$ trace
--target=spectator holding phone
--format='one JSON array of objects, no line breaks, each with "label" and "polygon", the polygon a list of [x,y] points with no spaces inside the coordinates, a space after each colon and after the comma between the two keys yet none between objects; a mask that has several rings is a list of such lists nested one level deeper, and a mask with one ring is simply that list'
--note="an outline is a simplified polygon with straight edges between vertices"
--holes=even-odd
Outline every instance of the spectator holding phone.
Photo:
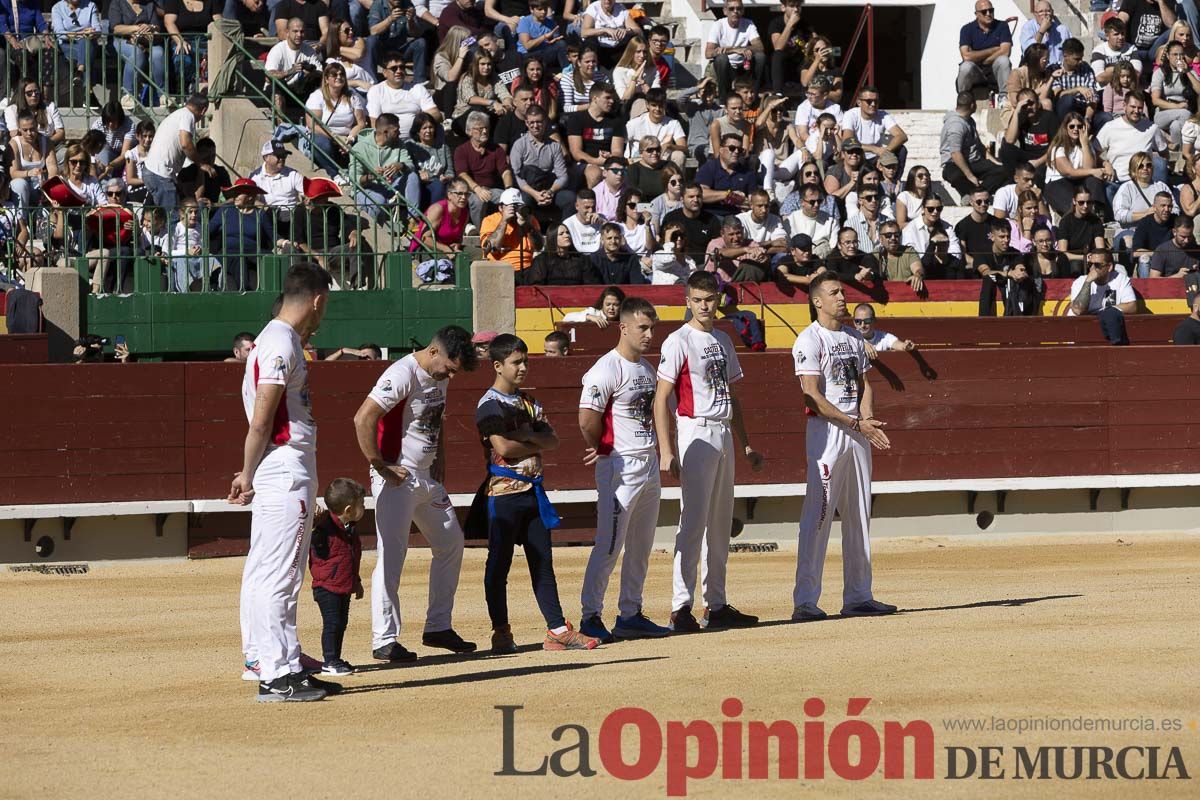
[{"label": "spectator holding phone", "polygon": [[567,63],[564,35],[552,14],[549,0],[530,0],[528,5],[530,13],[517,21],[515,27],[518,53],[523,56],[537,55],[545,66],[556,66],[561,70]]},{"label": "spectator holding phone", "polygon": [[1171,238],[1157,246],[1154,250],[1150,260],[1149,277],[1153,278],[1168,277],[1183,277],[1189,272],[1197,271],[1198,246],[1193,236],[1193,218],[1179,213],[1172,224]]}]

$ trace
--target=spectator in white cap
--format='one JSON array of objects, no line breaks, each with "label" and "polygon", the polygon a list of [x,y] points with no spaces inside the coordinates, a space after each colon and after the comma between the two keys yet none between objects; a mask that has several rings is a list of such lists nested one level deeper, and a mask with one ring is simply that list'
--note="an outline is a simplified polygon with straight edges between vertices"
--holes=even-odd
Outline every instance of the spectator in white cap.
[{"label": "spectator in white cap", "polygon": [[264,203],[268,206],[275,208],[275,228],[278,235],[290,231],[290,224],[294,208],[299,204],[304,196],[303,176],[296,170],[285,165],[290,152],[281,142],[271,140],[264,143],[260,151],[264,163],[250,174],[250,179],[265,192]]},{"label": "spectator in white cap", "polygon": [[482,220],[479,233],[481,246],[487,259],[507,262],[518,272],[531,266],[534,254],[542,248],[542,237],[538,221],[533,216],[520,189],[511,186],[502,192],[499,201],[500,209]]}]

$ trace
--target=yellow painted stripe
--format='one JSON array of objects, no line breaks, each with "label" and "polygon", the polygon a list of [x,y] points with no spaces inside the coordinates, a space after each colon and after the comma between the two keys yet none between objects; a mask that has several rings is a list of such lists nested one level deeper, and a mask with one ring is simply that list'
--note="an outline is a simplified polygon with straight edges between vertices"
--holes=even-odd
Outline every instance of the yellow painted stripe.
[{"label": "yellow painted stripe", "polygon": [[[752,311],[764,322],[767,346],[771,348],[791,348],[798,332],[811,323],[807,304],[773,305],[765,309],[753,303],[740,305],[741,310]],[[885,305],[875,304],[877,316],[882,319],[901,317],[975,317],[978,313],[978,301],[947,301],[943,302],[895,302]],[[543,342],[545,335],[554,329],[554,323],[561,320],[561,314],[544,308],[534,309],[516,309],[516,332],[528,345],[531,352],[539,353],[544,352]],[[1172,299],[1155,299],[1146,301],[1147,310],[1155,314],[1188,314],[1186,298]],[[685,306],[658,306],[659,318],[667,320],[680,320],[684,318]],[[564,312],[577,311],[581,308],[566,308]]]}]

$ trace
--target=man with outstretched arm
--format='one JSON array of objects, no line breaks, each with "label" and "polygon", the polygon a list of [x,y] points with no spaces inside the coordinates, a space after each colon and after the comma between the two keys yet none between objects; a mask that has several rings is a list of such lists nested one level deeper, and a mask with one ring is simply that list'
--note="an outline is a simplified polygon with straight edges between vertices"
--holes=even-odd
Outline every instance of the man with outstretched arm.
[{"label": "man with outstretched arm", "polygon": [[[692,318],[668,337],[662,345],[654,407],[654,418],[660,456],[660,471],[669,471],[681,481],[681,516],[676,535],[671,629],[677,632],[695,632],[705,628],[750,627],[758,623],[758,617],[741,613],[726,601],[725,581],[733,517],[734,463],[734,435],[755,472],[762,468],[762,456],[751,447],[733,384],[744,377],[731,341],[725,333],[714,329],[715,315],[721,296],[715,274],[698,270],[687,277],[685,301]],[[697,565],[701,566],[702,593],[706,606],[702,622],[697,621],[693,612]],[[675,420],[678,437],[672,436],[670,397],[676,397]]]},{"label": "man with outstretched arm", "polygon": [[464,654],[476,650],[476,643],[464,641],[450,626],[465,538],[443,483],[445,468],[442,428],[449,379],[461,371],[473,371],[478,360],[469,332],[453,324],[439,330],[426,348],[407,355],[387,368],[353,417],[358,446],[371,467],[372,493],[376,499],[377,563],[372,578],[372,655],[377,661],[412,662],[418,657],[397,641],[402,624],[397,591],[409,543],[411,524],[415,522],[432,549],[427,612],[422,644]]},{"label": "man with outstretched arm", "polygon": [[871,445],[882,450],[891,447],[882,422],[874,418],[872,389],[864,374],[871,368],[862,338],[843,324],[848,315],[842,282],[836,274],[827,272],[814,278],[808,290],[817,319],[800,334],[792,350],[796,373],[800,377],[806,408],[807,487],[800,524],[793,621],[813,621],[828,616],[818,605],[825,556],[834,513],[841,515],[844,584],[842,615],[849,616],[893,614],[897,608],[872,597],[869,532],[871,497]]}]

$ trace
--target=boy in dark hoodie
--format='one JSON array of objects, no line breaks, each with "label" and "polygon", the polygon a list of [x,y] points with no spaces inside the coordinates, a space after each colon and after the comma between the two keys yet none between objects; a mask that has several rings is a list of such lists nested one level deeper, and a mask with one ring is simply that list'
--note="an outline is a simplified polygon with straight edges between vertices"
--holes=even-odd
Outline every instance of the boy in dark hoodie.
[{"label": "boy in dark hoodie", "polygon": [[354,480],[339,478],[332,481],[323,493],[327,512],[316,520],[311,538],[310,565],[314,598],[320,609],[323,621],[322,643],[323,653],[322,674],[340,676],[354,674],[355,668],[341,657],[342,643],[347,626],[351,594],[357,599],[362,599],[364,594],[359,572],[361,556],[361,542],[354,525],[364,516],[365,488]]}]

